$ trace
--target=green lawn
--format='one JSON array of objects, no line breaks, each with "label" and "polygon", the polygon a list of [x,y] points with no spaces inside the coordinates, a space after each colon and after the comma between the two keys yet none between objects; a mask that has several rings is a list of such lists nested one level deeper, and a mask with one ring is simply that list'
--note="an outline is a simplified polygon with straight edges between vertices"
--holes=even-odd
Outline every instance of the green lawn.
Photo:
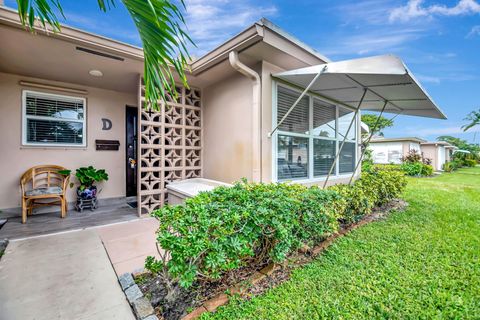
[{"label": "green lawn", "polygon": [[404,198],[411,204],[406,211],[393,213],[385,220],[369,224],[336,241],[328,250],[313,263],[295,271],[289,281],[263,295],[248,301],[239,300],[219,309],[217,313],[203,315],[202,319],[327,319],[335,318],[350,319],[388,318],[395,319],[480,319],[480,168],[476,167],[433,178],[410,179]]}]

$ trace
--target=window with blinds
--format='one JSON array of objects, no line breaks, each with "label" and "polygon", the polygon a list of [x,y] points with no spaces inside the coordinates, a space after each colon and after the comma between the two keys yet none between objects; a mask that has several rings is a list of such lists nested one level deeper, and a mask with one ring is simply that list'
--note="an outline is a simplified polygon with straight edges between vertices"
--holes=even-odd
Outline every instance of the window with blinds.
[{"label": "window with blinds", "polygon": [[[309,96],[304,96],[279,127],[278,130],[282,131],[298,133],[307,134],[309,129]],[[277,97],[277,121],[278,124],[301,94],[297,92],[284,87],[279,87]]]},{"label": "window with blinds", "polygon": [[328,104],[317,99],[313,99],[313,136],[335,138],[336,122],[336,109],[334,105]]},{"label": "window with blinds", "polygon": [[86,124],[85,119],[85,99],[81,98],[28,91],[24,91],[23,96],[23,117],[24,121],[23,130],[23,145],[60,146],[86,146],[85,131]]},{"label": "window with blinds", "polygon": [[356,122],[355,120],[349,131],[348,129],[352,119],[354,116],[354,112],[345,108],[341,107],[339,107],[339,111],[338,126],[339,126],[338,131],[339,134],[341,139],[343,139],[347,133],[348,131],[347,140],[355,140],[356,138]]},{"label": "window with blinds", "polygon": [[[313,152],[314,160],[313,158],[314,172],[314,177],[325,176],[329,173],[331,167],[332,167],[336,153],[336,141],[332,140],[314,139],[313,142]],[[333,168],[332,172],[335,173],[335,168]]]},{"label": "window with blinds", "polygon": [[356,144],[352,142],[345,142],[344,146],[343,147],[340,152],[339,161],[339,172],[340,174],[345,173],[352,173],[354,169],[355,165],[355,146]]},{"label": "window with blinds", "polygon": [[[333,176],[338,176],[352,173],[356,163],[357,141],[357,122],[354,118],[355,114],[348,109],[325,102],[319,97],[313,94],[306,94],[281,124],[281,120],[299,97],[300,93],[283,85],[277,85],[277,92],[276,119],[279,124],[276,139],[276,180],[302,180],[326,177],[330,171]],[[334,167],[334,159],[346,134],[347,138]],[[353,118],[353,124],[347,135],[348,128]]]}]

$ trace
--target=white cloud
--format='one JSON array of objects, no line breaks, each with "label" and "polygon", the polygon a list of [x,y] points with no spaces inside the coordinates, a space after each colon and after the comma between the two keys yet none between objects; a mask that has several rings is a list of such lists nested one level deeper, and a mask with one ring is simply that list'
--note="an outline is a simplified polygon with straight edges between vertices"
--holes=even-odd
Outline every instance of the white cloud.
[{"label": "white cloud", "polygon": [[471,30],[467,35],[466,37],[469,38],[476,36],[480,36],[480,25],[475,25],[477,26],[473,26]]},{"label": "white cloud", "polygon": [[186,5],[187,11],[185,17],[189,34],[198,47],[191,52],[197,55],[202,55],[228,39],[264,16],[274,16],[277,12],[276,6],[262,6],[247,0],[239,0],[235,1],[229,0],[186,0]]},{"label": "white cloud", "polygon": [[480,4],[473,0],[461,0],[455,5],[451,7],[436,4],[429,6],[423,6],[424,0],[409,0],[407,4],[403,6],[395,8],[390,12],[389,19],[390,22],[398,21],[402,21],[404,22],[418,18],[425,18],[429,19],[436,15],[453,16],[479,14],[480,12]]}]

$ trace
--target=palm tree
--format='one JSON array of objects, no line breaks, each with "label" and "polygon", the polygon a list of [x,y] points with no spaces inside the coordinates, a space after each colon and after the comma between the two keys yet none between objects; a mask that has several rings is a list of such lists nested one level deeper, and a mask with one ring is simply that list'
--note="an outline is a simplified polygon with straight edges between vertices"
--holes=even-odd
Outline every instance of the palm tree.
[{"label": "palm tree", "polygon": [[466,120],[470,122],[462,127],[463,130],[466,131],[477,125],[480,125],[480,109],[476,110],[475,112],[475,110],[468,114],[466,118],[463,120]]},{"label": "palm tree", "polygon": [[[176,71],[184,86],[188,87],[185,70],[188,66],[187,62],[190,58],[187,48],[188,43],[193,44],[192,40],[184,31],[185,22],[181,10],[170,0],[120,0],[128,10],[136,26],[143,44],[144,58],[145,99],[153,108],[157,108],[157,101],[161,99],[166,102],[167,96],[177,97],[173,72]],[[65,19],[60,0],[17,0],[19,17],[23,25],[33,32],[36,20],[46,29],[49,25],[54,32],[61,32],[61,28],[57,14],[59,14]],[[99,9],[105,12],[116,5],[116,0],[98,0]],[[184,0],[180,0],[181,6],[185,9]]]}]

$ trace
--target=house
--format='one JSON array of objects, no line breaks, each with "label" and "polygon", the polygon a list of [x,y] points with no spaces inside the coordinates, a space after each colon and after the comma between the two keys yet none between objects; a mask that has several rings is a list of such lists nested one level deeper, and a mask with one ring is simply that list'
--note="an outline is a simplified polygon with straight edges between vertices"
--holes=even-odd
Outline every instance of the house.
[{"label": "house", "polygon": [[433,142],[425,142],[421,143],[421,149],[424,157],[430,159],[431,159],[434,170],[441,171],[443,170],[443,165],[447,162],[452,160],[454,151],[458,149],[447,142],[441,141],[435,141]]},{"label": "house", "polygon": [[415,150],[418,154],[422,154],[421,147],[422,142],[423,143],[427,141],[416,137],[385,138],[383,137],[376,137],[371,139],[369,147],[372,151],[372,158],[374,163],[383,164],[387,164],[391,163],[396,164],[402,164],[402,158],[408,155],[408,153]]},{"label": "house", "polygon": [[[178,86],[179,99],[160,106],[160,112],[144,108],[142,77],[143,71],[143,53],[141,48],[66,26],[56,34],[40,29],[34,34],[24,31],[15,11],[2,7],[0,11],[0,36],[2,43],[0,54],[0,137],[3,191],[0,195],[0,209],[5,212],[19,211],[20,201],[19,178],[26,169],[39,164],[57,164],[72,169],[89,165],[105,169],[110,175],[110,180],[102,185],[100,195],[104,202],[138,199],[138,214],[147,213],[163,205],[168,199],[166,185],[171,181],[201,177],[229,183],[245,178],[252,182],[291,181],[308,184],[344,183],[359,175],[360,141],[360,109],[445,119],[444,115],[432,101],[397,57],[385,56],[333,62],[268,21],[263,19],[191,63],[188,78],[189,88]],[[102,146],[105,140],[119,145],[118,150],[105,150]],[[75,190],[71,189],[68,196],[70,202],[75,200]]]},{"label": "house", "polygon": [[434,170],[441,171],[445,163],[453,159],[453,154],[457,148],[446,142],[441,141],[429,142],[423,139],[415,137],[386,138],[382,137],[376,137],[371,139],[369,149],[372,150],[372,158],[374,163],[383,164],[390,164],[388,163],[398,164],[402,164],[402,158],[406,156],[410,151],[415,151],[425,159],[431,160]]}]

